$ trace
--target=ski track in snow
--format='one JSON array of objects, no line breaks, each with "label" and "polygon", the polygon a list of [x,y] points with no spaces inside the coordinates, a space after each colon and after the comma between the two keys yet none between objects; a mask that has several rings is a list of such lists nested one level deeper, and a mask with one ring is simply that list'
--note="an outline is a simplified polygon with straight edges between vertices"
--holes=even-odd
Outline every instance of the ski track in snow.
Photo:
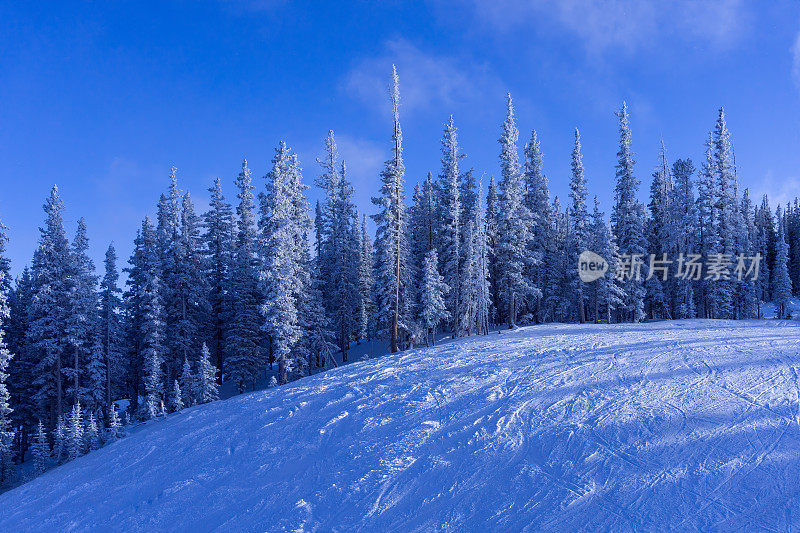
[{"label": "ski track in snow", "polygon": [[470,338],[341,367],[285,386],[196,407],[147,425],[127,438],[53,470],[27,484],[0,495],[0,531],[233,531],[383,531],[696,530],[787,531],[800,529],[800,325],[775,321],[691,321],[622,325],[547,325]]}]

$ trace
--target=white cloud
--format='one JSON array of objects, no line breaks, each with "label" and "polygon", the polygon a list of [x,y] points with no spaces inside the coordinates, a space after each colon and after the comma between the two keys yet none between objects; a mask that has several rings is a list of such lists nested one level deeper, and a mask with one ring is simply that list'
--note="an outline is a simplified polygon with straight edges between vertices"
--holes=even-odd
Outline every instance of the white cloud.
[{"label": "white cloud", "polygon": [[484,21],[497,31],[503,32],[536,25],[544,29],[555,23],[555,30],[565,30],[582,40],[588,52],[593,55],[611,49],[624,50],[630,52],[638,49],[657,46],[666,39],[678,39],[704,43],[717,48],[726,48],[738,40],[744,30],[745,8],[743,0],[679,0],[668,2],[657,0],[621,0],[613,1],[591,0],[496,0],[489,2],[472,0],[478,20]]},{"label": "white cloud", "polygon": [[492,91],[502,94],[501,85],[487,67],[447,56],[427,54],[406,40],[400,39],[387,42],[383,53],[378,56],[366,59],[357,64],[345,77],[344,89],[353,96],[388,114],[390,109],[388,102],[388,84],[392,63],[397,66],[401,88],[401,106],[405,113],[441,106],[450,107],[458,103],[471,102]]}]

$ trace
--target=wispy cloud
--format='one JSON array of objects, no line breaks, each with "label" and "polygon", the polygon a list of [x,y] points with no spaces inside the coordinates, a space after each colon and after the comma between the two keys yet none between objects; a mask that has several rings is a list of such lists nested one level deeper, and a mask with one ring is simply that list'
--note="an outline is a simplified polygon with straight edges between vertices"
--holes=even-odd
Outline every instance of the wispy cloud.
[{"label": "wispy cloud", "polygon": [[353,96],[384,112],[389,113],[387,86],[392,63],[397,66],[401,85],[401,104],[406,113],[429,109],[439,106],[451,107],[457,104],[475,101],[492,91],[502,92],[501,84],[487,66],[454,57],[427,53],[405,39],[387,41],[383,53],[357,63],[344,79],[344,89]]},{"label": "wispy cloud", "polygon": [[632,52],[642,48],[658,46],[666,39],[677,39],[699,42],[720,49],[727,48],[741,38],[745,25],[745,6],[743,0],[679,0],[668,2],[657,0],[621,0],[613,1],[591,0],[496,0],[489,2],[471,0],[478,19],[488,24],[496,31],[505,32],[533,26],[544,29],[551,27],[556,31],[567,31],[582,40],[590,55],[600,54],[611,49]]}]

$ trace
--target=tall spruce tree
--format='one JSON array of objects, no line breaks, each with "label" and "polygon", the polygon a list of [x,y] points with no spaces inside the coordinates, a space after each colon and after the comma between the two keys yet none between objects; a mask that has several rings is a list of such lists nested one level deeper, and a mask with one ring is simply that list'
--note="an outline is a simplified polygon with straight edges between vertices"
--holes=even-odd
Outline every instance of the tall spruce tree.
[{"label": "tall spruce tree", "polygon": [[589,219],[586,200],[588,194],[582,160],[580,136],[579,131],[576,127],[575,132],[571,163],[572,177],[570,183],[570,193],[571,205],[569,211],[568,261],[570,273],[570,283],[577,312],[578,320],[582,323],[586,323],[586,297],[584,283],[578,276],[578,269],[577,258],[586,249],[589,242]]},{"label": "tall spruce tree", "polygon": [[396,68],[393,64],[390,91],[390,97],[393,114],[392,157],[385,163],[385,167],[381,174],[381,185],[378,197],[372,198],[372,202],[378,207],[378,213],[372,216],[376,224],[374,289],[376,302],[377,328],[388,335],[390,351],[395,354],[400,348],[401,334],[408,331],[407,315],[408,311],[408,249],[406,237],[406,218],[404,192],[404,167],[402,153],[402,134],[399,119],[399,83]]}]

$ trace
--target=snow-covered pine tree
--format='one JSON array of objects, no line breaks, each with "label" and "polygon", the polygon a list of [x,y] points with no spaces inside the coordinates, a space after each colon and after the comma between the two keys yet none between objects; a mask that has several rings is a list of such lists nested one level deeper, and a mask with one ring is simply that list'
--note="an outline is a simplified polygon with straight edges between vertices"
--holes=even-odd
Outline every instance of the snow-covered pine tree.
[{"label": "snow-covered pine tree", "polygon": [[555,222],[553,231],[552,246],[546,251],[545,262],[548,267],[548,274],[546,278],[547,285],[544,293],[545,297],[546,315],[549,320],[564,322],[569,320],[574,316],[572,303],[573,299],[570,290],[570,282],[568,277],[567,244],[569,225],[567,213],[563,212],[558,196],[553,199],[551,210],[554,215]]},{"label": "snow-covered pine tree", "polygon": [[408,249],[406,237],[406,219],[404,193],[404,168],[402,154],[402,136],[399,119],[399,83],[396,69],[393,64],[390,91],[390,97],[392,105],[394,130],[392,136],[393,150],[391,159],[387,161],[381,175],[381,185],[379,196],[371,199],[380,211],[372,217],[376,224],[374,290],[376,298],[377,327],[381,331],[388,334],[391,352],[395,353],[400,349],[401,343],[400,335],[408,325],[407,321],[408,303],[407,299],[408,267]]},{"label": "snow-covered pine tree", "polygon": [[[665,145],[662,138],[660,147],[657,167],[652,176],[650,191],[650,201],[648,205],[650,215],[646,222],[646,230],[647,252],[659,260],[663,259],[663,254],[671,252],[666,247],[670,239],[669,223],[673,189],[672,176],[668,165]],[[654,271],[646,281],[646,310],[652,318],[671,318],[670,302],[673,298],[669,291],[668,277],[665,281],[661,272]]]},{"label": "snow-covered pine tree", "polygon": [[32,446],[32,452],[34,464],[34,471],[36,475],[42,474],[46,470],[50,460],[50,451],[49,444],[44,427],[41,421],[38,421],[36,436]]},{"label": "snow-covered pine tree", "polygon": [[464,307],[462,271],[463,254],[462,247],[462,214],[459,163],[464,156],[459,148],[456,128],[452,114],[445,124],[441,145],[442,159],[441,157],[442,169],[438,177],[437,189],[439,193],[438,209],[439,213],[438,255],[441,262],[441,269],[445,284],[450,288],[445,300],[450,319],[450,329],[454,337],[459,335],[465,330],[463,323]]},{"label": "snow-covered pine tree", "polygon": [[90,412],[89,417],[86,422],[84,432],[84,441],[83,448],[85,453],[98,449],[101,444],[99,431],[96,420],[93,413]]},{"label": "snow-covered pine tree", "polygon": [[[776,311],[776,318],[783,319],[791,319],[789,305],[792,293],[792,287],[788,269],[788,246],[785,240],[783,223],[779,221],[777,236],[776,256],[775,260],[773,280],[773,301]],[[781,219],[780,212],[777,218]]]},{"label": "snow-covered pine tree", "polygon": [[220,399],[219,395],[216,375],[218,370],[214,366],[210,358],[210,353],[207,345],[203,343],[201,354],[198,364],[198,390],[197,399],[198,403],[206,403]]},{"label": "snow-covered pine tree", "polygon": [[[761,204],[757,209],[755,218],[756,234],[756,239],[754,245],[755,251],[761,254],[760,274],[757,282],[757,295],[761,302],[771,301],[771,280],[774,262],[776,237],[775,224],[767,195],[763,195]],[[759,307],[759,317],[761,317],[761,311]]]},{"label": "snow-covered pine tree", "polygon": [[[753,280],[746,276],[746,270],[742,270],[741,277],[735,271],[733,272],[735,292],[734,297],[734,316],[738,319],[757,318],[760,314],[758,279]],[[749,194],[749,190],[745,189],[741,197],[739,218],[741,222],[737,237],[737,255],[753,257],[756,253],[757,247],[757,235],[754,218],[754,209]],[[738,263],[737,257],[734,257],[734,263]]]},{"label": "snow-covered pine tree", "polygon": [[[429,171],[421,184],[417,184],[414,191],[409,232],[410,238],[409,272],[417,293],[422,281],[425,257],[429,251],[435,247],[437,242],[438,218],[438,212],[435,195],[435,188],[432,175]],[[421,316],[417,294],[415,294],[413,305],[414,318],[419,320]]]},{"label": "snow-covered pine tree", "polygon": [[[525,193],[524,202],[531,215],[531,228],[530,253],[536,261],[534,268],[527,274],[535,286],[543,289],[546,285],[549,268],[545,261],[548,249],[553,246],[553,229],[555,223],[550,202],[548,181],[543,172],[542,155],[537,133],[534,129],[524,151],[525,159],[524,167]],[[535,322],[540,323],[543,319],[542,297],[538,296],[535,300],[532,311]]]},{"label": "snow-covered pine tree", "polygon": [[197,377],[192,371],[192,367],[187,357],[183,362],[182,371],[179,379],[179,383],[182,393],[182,398],[184,405],[191,406],[197,403],[197,392],[199,388]]},{"label": "snow-covered pine tree", "polygon": [[173,385],[171,397],[171,405],[170,405],[172,412],[178,412],[184,408],[184,404],[180,385],[178,379],[175,379]]},{"label": "snow-covered pine tree", "polygon": [[[639,255],[643,258],[645,251],[644,228],[644,214],[643,207],[636,197],[640,182],[633,174],[634,161],[631,146],[631,136],[627,104],[624,101],[618,113],[620,137],[616,168],[615,202],[611,217],[612,231],[616,239],[620,254],[634,256]],[[637,279],[634,274],[622,284],[624,292],[623,319],[639,322],[644,318],[644,279]]]},{"label": "snow-covered pine tree", "polygon": [[112,403],[111,406],[108,424],[107,425],[107,432],[106,440],[115,440],[121,437],[123,430],[121,421],[117,409],[116,404]]},{"label": "snow-covered pine tree", "polygon": [[[475,212],[475,216],[473,224],[473,237],[472,250],[473,276],[471,280],[471,289],[474,296],[474,322],[476,334],[487,335],[489,331],[489,325],[491,310],[491,299],[489,277],[489,250],[486,231],[486,224],[482,205],[477,201]],[[482,193],[482,182],[478,194]]]},{"label": "snow-covered pine tree", "polygon": [[59,416],[64,413],[63,380],[64,376],[62,360],[69,348],[70,303],[72,290],[71,254],[62,219],[63,202],[55,185],[44,205],[46,216],[45,224],[40,230],[39,244],[34,254],[31,273],[33,278],[33,296],[29,303],[30,328],[28,333],[33,360],[37,361],[33,373],[35,381],[35,395],[41,418],[48,420],[48,427],[54,427]]},{"label": "snow-covered pine tree", "polygon": [[571,204],[568,211],[569,217],[568,249],[567,258],[569,269],[569,275],[575,309],[580,323],[586,323],[586,298],[584,282],[578,277],[578,256],[586,249],[589,242],[589,220],[586,199],[588,194],[582,160],[580,136],[579,129],[575,128],[571,165],[572,175],[570,183],[570,194]]},{"label": "snow-covered pine tree", "polygon": [[164,393],[164,385],[163,354],[165,350],[164,340],[165,332],[164,309],[162,301],[162,283],[160,278],[156,232],[150,220],[146,216],[142,229],[144,264],[145,270],[141,298],[142,312],[141,337],[140,348],[146,376],[145,385],[147,416],[151,418],[158,416]]},{"label": "snow-covered pine tree", "polygon": [[329,365],[336,366],[336,361],[333,355],[338,347],[332,342],[336,339],[330,329],[330,323],[322,303],[322,292],[320,288],[321,282],[319,278],[319,264],[315,261],[309,282],[309,287],[303,291],[300,301],[300,311],[302,332],[299,349],[307,363],[309,375],[319,369],[325,368]]},{"label": "snow-covered pine tree", "polygon": [[500,287],[499,279],[500,275],[498,266],[497,249],[499,230],[499,199],[495,182],[494,177],[491,176],[487,192],[485,221],[486,231],[487,245],[489,257],[489,274],[491,301],[492,302],[490,319],[493,324],[498,324],[500,320],[500,301],[499,297]]},{"label": "snow-covered pine tree", "polygon": [[[182,326],[181,322],[185,317],[183,306],[186,300],[183,293],[184,285],[180,279],[184,272],[182,253],[181,216],[183,196],[177,185],[177,169],[173,166],[170,171],[170,181],[167,193],[161,195],[157,210],[156,239],[159,262],[158,277],[160,285],[161,304],[163,308],[163,351],[160,355],[165,373],[165,383],[170,383],[178,365],[182,362],[186,343],[185,331],[178,331]],[[161,407],[157,401],[156,408]]]},{"label": "snow-covered pine tree", "polygon": [[72,460],[83,454],[84,446],[84,428],[82,412],[80,403],[75,403],[70,413],[69,418],[67,432],[67,455],[69,460]]},{"label": "snow-covered pine tree", "polygon": [[110,418],[114,387],[123,377],[122,328],[120,321],[120,311],[123,305],[120,298],[121,290],[118,286],[119,276],[116,265],[117,257],[113,242],[106,251],[104,265],[105,269],[103,278],[100,283],[100,301],[98,319],[98,337],[104,368],[105,396],[104,410],[107,424]]},{"label": "snow-covered pine tree", "polygon": [[[37,418],[39,411],[35,396],[36,389],[33,369],[36,367],[35,353],[31,346],[29,334],[30,330],[30,304],[33,294],[33,282],[30,269],[26,266],[16,280],[14,288],[9,294],[8,300],[10,311],[9,321],[3,323],[6,342],[10,351],[13,355],[8,370],[9,377],[7,381],[9,391],[13,391],[11,398],[11,406],[13,410],[11,417],[14,426],[17,430],[17,437],[19,444],[18,452],[22,457],[27,453],[27,449],[33,438],[37,423]],[[0,258],[5,258],[4,243],[0,240]]]},{"label": "snow-covered pine tree", "polygon": [[[714,176],[716,180],[715,187],[716,219],[714,223],[717,240],[717,249],[710,252],[717,254],[724,254],[733,257],[737,252],[737,235],[740,231],[739,206],[737,196],[735,170],[733,162],[733,154],[730,137],[725,118],[724,109],[720,108],[713,135],[713,162]],[[714,318],[734,318],[734,300],[735,284],[733,279],[710,280],[710,297],[714,306]]]},{"label": "snow-covered pine tree", "polygon": [[374,313],[374,305],[372,297],[374,258],[373,259],[372,243],[369,234],[367,224],[366,215],[362,215],[360,230],[359,271],[358,273],[359,287],[359,316],[358,329],[360,338],[368,340],[371,338],[371,318]]},{"label": "snow-covered pine tree", "polygon": [[436,329],[441,322],[448,319],[450,314],[443,299],[450,290],[443,277],[438,270],[438,255],[435,248],[426,254],[420,297],[421,315],[425,332],[426,345],[435,344]]},{"label": "snow-covered pine tree", "polygon": [[307,213],[308,207],[304,194],[305,187],[301,182],[301,169],[296,155],[281,141],[272,162],[273,166],[267,177],[267,192],[262,203],[262,214],[264,242],[263,256],[265,261],[262,279],[265,301],[263,307],[265,332],[270,336],[274,353],[279,365],[279,382],[284,385],[288,380],[288,375],[293,369],[292,350],[300,339],[301,332],[298,311],[298,298],[305,287],[303,281],[306,275],[303,248],[307,241],[305,236],[310,226]]},{"label": "snow-covered pine tree", "polygon": [[[245,159],[242,164],[242,169],[236,180],[239,203],[237,207],[237,232],[232,265],[230,269],[230,298],[233,303],[230,316],[230,322],[226,328],[226,375],[237,384],[240,393],[248,386],[254,386],[258,373],[266,364],[263,356],[260,307],[262,300],[262,293],[259,284],[259,273],[261,266],[259,255],[256,219],[256,207],[250,170]],[[184,394],[188,390],[184,387]]]},{"label": "snow-covered pine tree", "polygon": [[[682,254],[685,259],[690,254],[696,254],[700,248],[699,239],[699,221],[692,177],[694,167],[691,159],[678,159],[673,163],[672,172],[674,183],[672,199],[668,212],[666,241],[669,255],[675,260]],[[696,316],[695,295],[696,281],[675,275],[671,277],[670,281],[672,297],[672,317],[678,319],[692,318]]]},{"label": "snow-covered pine tree", "polygon": [[502,175],[498,213],[497,241],[495,247],[495,253],[499,278],[499,293],[501,305],[499,310],[510,328],[516,325],[517,314],[528,298],[539,298],[540,288],[532,286],[532,281],[524,276],[526,269],[537,260],[531,255],[529,246],[531,215],[524,203],[525,184],[522,178],[517,149],[518,132],[515,120],[512,100],[510,94],[507,97],[507,115],[502,127],[503,131],[499,142],[501,146],[500,156]]},{"label": "snow-covered pine tree", "polygon": [[[698,244],[699,248],[697,252],[704,257],[717,252],[720,246],[716,225],[718,206],[716,198],[716,166],[713,156],[713,138],[710,132],[705,144],[705,159],[701,167],[697,185],[698,194],[697,201],[699,240]],[[716,305],[712,297],[713,282],[704,279],[696,284],[697,308],[699,316],[703,318],[712,318],[716,316]]]},{"label": "snow-covered pine tree", "polygon": [[604,215],[600,210],[599,201],[595,195],[594,202],[594,208],[590,230],[591,250],[605,259],[609,265],[608,273],[592,283],[591,288],[594,294],[594,323],[601,322],[601,315],[607,323],[611,323],[613,313],[623,302],[624,293],[613,273],[617,267],[617,259],[618,251],[614,237],[604,220]]},{"label": "snow-covered pine tree", "polygon": [[53,457],[56,462],[61,462],[68,447],[68,432],[67,423],[64,414],[58,417],[54,430],[53,428],[53,439],[54,443],[53,450]]},{"label": "snow-covered pine tree", "polygon": [[[104,387],[103,381],[89,383],[86,369],[93,347],[96,324],[98,300],[96,290],[97,278],[94,273],[94,264],[88,256],[89,246],[85,222],[82,217],[78,222],[78,228],[72,246],[72,252],[70,256],[70,268],[71,286],[69,307],[70,313],[67,329],[69,348],[69,364],[64,367],[64,374],[67,379],[66,399],[72,403],[92,403],[91,397],[104,397],[104,390],[96,391],[91,389]],[[97,407],[89,404],[90,409]],[[103,369],[94,368],[96,372]]]},{"label": "snow-covered pine tree", "polygon": [[208,337],[206,333],[209,323],[209,306],[208,297],[209,287],[204,276],[205,268],[200,231],[201,221],[197,215],[190,195],[187,191],[181,199],[179,252],[175,277],[176,285],[172,293],[177,300],[176,306],[179,313],[175,331],[177,336],[173,345],[177,351],[169,363],[168,372],[170,382],[178,377],[184,359],[197,350],[201,343],[206,341]]},{"label": "snow-covered pine tree", "polygon": [[229,290],[231,265],[234,247],[234,225],[231,205],[227,203],[222,190],[221,180],[216,178],[211,188],[210,209],[204,215],[205,232],[203,237],[206,272],[208,286],[209,324],[211,330],[209,336],[209,345],[212,357],[220,371],[220,380],[227,371],[225,363],[226,341],[233,307]]},{"label": "snow-covered pine tree", "polygon": [[[12,409],[10,405],[10,396],[6,382],[9,376],[8,371],[12,356],[5,342],[5,330],[9,317],[9,308],[7,298],[7,285],[4,280],[8,274],[4,269],[0,269],[0,486],[10,478],[12,463],[12,449],[14,433],[12,429],[11,420]],[[0,221],[0,253],[3,252],[6,240],[5,227]],[[0,254],[0,261],[5,261],[4,255]]]}]

